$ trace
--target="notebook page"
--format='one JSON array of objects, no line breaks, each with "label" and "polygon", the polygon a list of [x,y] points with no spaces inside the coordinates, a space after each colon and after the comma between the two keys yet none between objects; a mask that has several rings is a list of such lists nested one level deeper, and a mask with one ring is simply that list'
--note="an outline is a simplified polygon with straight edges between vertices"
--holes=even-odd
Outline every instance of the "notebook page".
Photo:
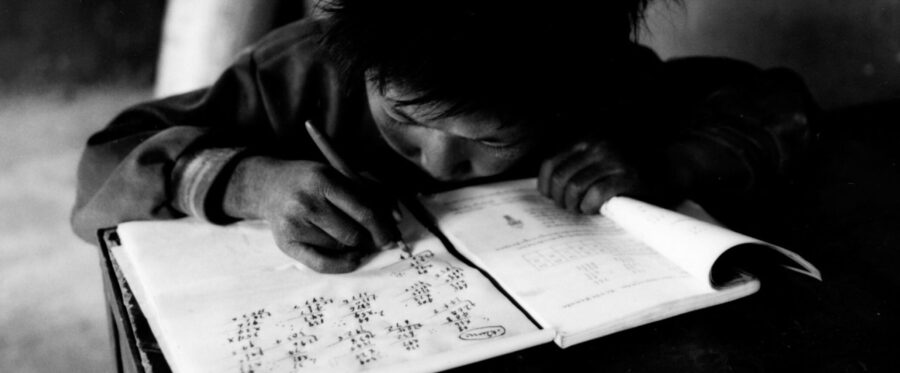
[{"label": "notebook page", "polygon": [[626,232],[606,217],[572,214],[560,209],[538,193],[533,179],[466,188],[429,197],[424,201],[443,231],[462,254],[487,271],[540,323],[559,332],[558,343],[566,345],[694,309],[699,304],[684,300],[716,295],[705,277],[698,279]]},{"label": "notebook page", "polygon": [[715,262],[725,251],[743,244],[757,244],[774,251],[789,260],[788,268],[811,277],[821,280],[821,275],[818,269],[798,255],[788,250],[730,230],[709,222],[703,221],[640,201],[625,197],[613,197],[602,207],[602,213],[612,219],[625,230],[676,263],[694,276],[700,278],[708,278]]},{"label": "notebook page", "polygon": [[[269,230],[259,222],[223,228],[185,219],[185,221],[128,223],[118,227],[122,245],[113,252],[141,305],[171,367],[177,372],[268,372],[399,369],[412,370],[442,369],[543,343],[553,338],[533,325],[480,274],[449,255],[436,238],[420,230],[403,227],[404,236],[414,249],[412,256],[395,251],[382,252],[354,273],[341,275],[317,274],[282,254],[273,243]],[[460,359],[448,358],[448,350]]]}]

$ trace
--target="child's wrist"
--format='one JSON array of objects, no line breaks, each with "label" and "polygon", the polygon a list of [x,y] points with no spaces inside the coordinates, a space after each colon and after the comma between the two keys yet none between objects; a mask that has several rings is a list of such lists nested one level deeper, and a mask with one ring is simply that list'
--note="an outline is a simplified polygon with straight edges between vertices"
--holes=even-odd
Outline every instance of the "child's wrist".
[{"label": "child's wrist", "polygon": [[270,170],[274,166],[271,159],[261,156],[249,156],[238,161],[228,179],[222,200],[222,210],[226,216],[241,219],[259,219],[264,217],[265,188]]}]

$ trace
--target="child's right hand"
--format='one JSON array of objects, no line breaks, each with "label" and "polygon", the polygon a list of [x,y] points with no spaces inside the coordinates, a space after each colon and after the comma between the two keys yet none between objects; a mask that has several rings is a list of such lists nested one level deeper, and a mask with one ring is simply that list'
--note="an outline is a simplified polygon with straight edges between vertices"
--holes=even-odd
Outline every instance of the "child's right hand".
[{"label": "child's right hand", "polygon": [[244,218],[262,218],[270,223],[278,247],[286,254],[318,272],[333,273],[349,272],[357,268],[364,256],[387,244],[396,241],[400,236],[390,212],[390,205],[382,202],[331,167],[320,163],[308,161],[286,161],[263,157],[248,157],[239,164],[227,187],[224,206],[227,215]]}]

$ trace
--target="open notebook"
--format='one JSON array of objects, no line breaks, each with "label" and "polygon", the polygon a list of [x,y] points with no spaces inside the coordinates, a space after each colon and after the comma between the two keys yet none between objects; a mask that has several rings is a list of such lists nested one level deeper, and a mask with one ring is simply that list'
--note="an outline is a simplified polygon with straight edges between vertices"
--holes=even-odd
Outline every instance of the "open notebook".
[{"label": "open notebook", "polygon": [[[760,283],[749,274],[723,267],[721,258],[730,249],[761,253],[796,271],[819,279],[819,271],[796,254],[705,222],[627,198],[615,197],[603,207],[603,216],[578,216],[561,211],[536,193],[534,178],[467,188],[421,198],[430,220],[453,245],[452,251],[410,214],[400,225],[402,234],[413,249],[411,255],[395,250],[374,254],[364,266],[351,274],[329,275],[316,273],[280,253],[264,223],[250,222],[221,227],[190,220],[124,223],[117,228],[122,245],[111,249],[169,363],[175,372],[268,372],[356,370],[430,371],[450,368],[552,341],[564,347],[650,322],[737,299],[757,291]],[[467,265],[455,256],[460,254],[483,271]]]}]

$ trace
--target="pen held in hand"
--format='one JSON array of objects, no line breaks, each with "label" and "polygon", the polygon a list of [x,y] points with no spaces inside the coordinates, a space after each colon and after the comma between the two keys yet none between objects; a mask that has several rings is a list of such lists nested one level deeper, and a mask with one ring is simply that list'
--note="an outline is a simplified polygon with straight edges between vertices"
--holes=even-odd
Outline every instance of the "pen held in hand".
[{"label": "pen held in hand", "polygon": [[[310,121],[306,121],[305,126],[311,138],[329,163],[333,167],[346,177],[356,182],[364,182],[364,180],[360,175],[353,171],[339,155],[331,145],[325,135],[312,125]],[[395,242],[390,243],[382,247],[382,251],[399,248],[408,254],[412,254],[412,248],[401,239]],[[392,209],[392,215],[397,222],[402,218],[398,208]]]}]

